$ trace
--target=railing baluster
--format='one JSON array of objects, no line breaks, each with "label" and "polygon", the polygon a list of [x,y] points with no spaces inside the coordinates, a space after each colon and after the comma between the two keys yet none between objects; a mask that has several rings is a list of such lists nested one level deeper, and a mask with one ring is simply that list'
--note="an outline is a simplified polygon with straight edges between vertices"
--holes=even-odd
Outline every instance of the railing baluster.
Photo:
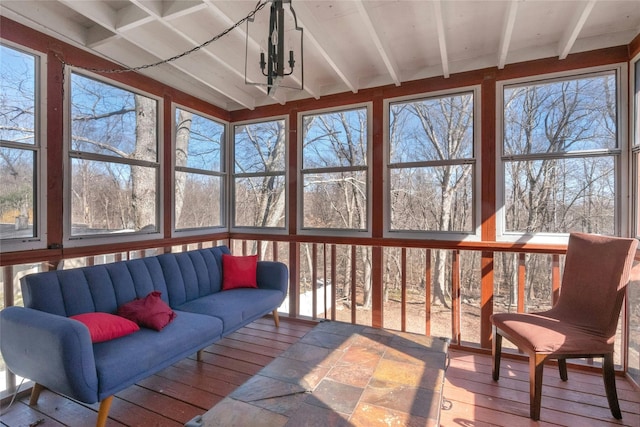
[{"label": "railing baluster", "polygon": [[324,314],[324,318],[327,319],[328,294],[327,291],[328,282],[327,279],[327,244],[323,242],[323,279],[324,287],[323,285],[324,307],[323,306]]},{"label": "railing baluster", "polygon": [[351,244],[351,323],[356,324],[356,280],[357,276],[356,263],[356,246]]},{"label": "railing baluster", "polygon": [[336,307],[337,303],[336,298],[336,291],[337,285],[336,280],[337,276],[336,267],[337,262],[336,245],[332,243],[331,248],[331,285],[332,283],[331,294],[332,303],[331,312],[331,320],[335,321],[336,317]]},{"label": "railing baluster", "polygon": [[459,250],[453,250],[452,253],[453,258],[452,263],[452,317],[453,315],[452,328],[453,338],[457,344],[461,344],[461,328],[460,323],[461,311],[460,302],[461,304],[460,277],[460,264],[459,257],[460,255]]},{"label": "railing baluster", "polygon": [[425,335],[431,335],[431,270],[431,249],[425,249]]},{"label": "railing baluster", "polygon": [[312,275],[311,279],[312,283],[312,318],[315,319],[317,318],[317,244],[313,242],[312,247]]},{"label": "railing baluster", "polygon": [[401,329],[403,332],[406,331],[406,307],[407,303],[406,298],[406,291],[407,257],[407,253],[406,248],[403,247],[401,250]]},{"label": "railing baluster", "polygon": [[526,276],[526,253],[518,253],[518,280],[517,287],[518,285],[517,300],[517,312],[522,314],[525,310],[525,298]]},{"label": "railing baluster", "polygon": [[555,305],[559,297],[560,289],[560,267],[559,269],[560,260],[559,262],[560,256],[557,254],[553,254],[552,257],[552,297],[553,305]]}]

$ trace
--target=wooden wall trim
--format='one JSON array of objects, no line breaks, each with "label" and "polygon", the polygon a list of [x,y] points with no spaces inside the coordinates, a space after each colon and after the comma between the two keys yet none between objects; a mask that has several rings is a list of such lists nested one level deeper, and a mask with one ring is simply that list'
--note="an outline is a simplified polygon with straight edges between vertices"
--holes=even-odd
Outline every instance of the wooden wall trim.
[{"label": "wooden wall trim", "polygon": [[640,33],[630,42],[629,47],[629,59],[633,59],[636,55],[640,54]]}]

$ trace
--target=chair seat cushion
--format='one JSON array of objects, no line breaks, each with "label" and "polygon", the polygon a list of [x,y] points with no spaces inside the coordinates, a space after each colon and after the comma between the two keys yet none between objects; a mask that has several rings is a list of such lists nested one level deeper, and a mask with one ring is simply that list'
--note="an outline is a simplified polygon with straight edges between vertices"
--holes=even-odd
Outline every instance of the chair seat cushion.
[{"label": "chair seat cushion", "polygon": [[613,351],[613,342],[608,343],[606,337],[601,337],[591,332],[555,319],[532,313],[499,313],[492,316],[491,321],[502,333],[502,334],[522,350],[531,353],[539,353],[552,355],[557,354],[584,354],[587,348],[591,354],[609,353]]}]

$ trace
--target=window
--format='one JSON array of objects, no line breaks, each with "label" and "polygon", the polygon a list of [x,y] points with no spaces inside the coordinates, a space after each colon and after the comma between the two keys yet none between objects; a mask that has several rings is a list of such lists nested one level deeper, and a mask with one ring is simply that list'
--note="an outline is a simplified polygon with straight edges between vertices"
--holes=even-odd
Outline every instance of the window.
[{"label": "window", "polygon": [[616,235],[619,228],[619,163],[621,154],[618,131],[618,78],[616,70],[559,79],[520,84],[508,84],[503,86],[502,153],[503,192],[502,227],[503,235],[555,235],[577,231]]},{"label": "window", "polygon": [[476,171],[474,114],[476,90],[472,89],[459,93],[434,95],[427,98],[393,101],[388,104],[387,203],[388,214],[387,221],[388,231],[394,233],[401,232],[409,237],[417,232],[428,232],[443,238],[464,238],[477,233],[474,184]]},{"label": "window", "polygon": [[224,226],[223,202],[224,198],[225,178],[224,156],[226,132],[226,126],[211,119],[181,108],[175,108],[175,164],[174,187],[174,206],[175,230],[184,230],[220,227]]},{"label": "window", "polygon": [[302,190],[301,228],[308,230],[338,230],[367,231],[369,222],[368,196],[369,188],[369,129],[368,108],[360,107],[355,109],[305,114],[301,114],[302,146],[301,180]]},{"label": "window", "polygon": [[70,202],[70,214],[67,218],[67,234],[71,239],[127,233],[148,234],[159,232],[160,166],[158,148],[158,103],[156,99],[73,72],[71,76],[70,112],[71,138],[69,150],[70,178],[69,196]]},{"label": "window", "polygon": [[45,222],[44,217],[45,212],[42,180],[46,178],[43,168],[43,140],[41,132],[40,89],[39,80],[40,72],[40,57],[5,45],[0,45],[0,180],[0,238],[3,251],[31,249],[47,246],[43,239]]},{"label": "window", "polygon": [[233,182],[233,226],[266,229],[286,229],[286,164],[287,122],[284,118],[270,121],[239,124],[234,125]]}]

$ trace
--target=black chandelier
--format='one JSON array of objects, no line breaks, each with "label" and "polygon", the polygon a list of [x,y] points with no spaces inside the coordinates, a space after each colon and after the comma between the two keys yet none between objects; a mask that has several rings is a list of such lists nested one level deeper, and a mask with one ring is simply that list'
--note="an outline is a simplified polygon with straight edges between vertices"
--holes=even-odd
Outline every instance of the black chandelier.
[{"label": "black chandelier", "polygon": [[[245,83],[251,85],[266,86],[268,95],[274,95],[277,88],[282,87],[299,90],[303,90],[303,29],[298,26],[296,15],[292,5],[292,0],[269,0],[271,4],[268,26],[268,31],[265,31],[266,22],[257,23],[256,15],[247,20],[245,67]],[[257,41],[260,50],[259,59],[249,61],[251,51],[255,52],[255,45]],[[250,35],[250,23],[254,27],[259,27],[262,37],[258,36],[256,30]],[[266,77],[266,83],[259,81]],[[263,39],[266,32],[267,40]],[[289,4],[285,10],[284,4]]]}]

